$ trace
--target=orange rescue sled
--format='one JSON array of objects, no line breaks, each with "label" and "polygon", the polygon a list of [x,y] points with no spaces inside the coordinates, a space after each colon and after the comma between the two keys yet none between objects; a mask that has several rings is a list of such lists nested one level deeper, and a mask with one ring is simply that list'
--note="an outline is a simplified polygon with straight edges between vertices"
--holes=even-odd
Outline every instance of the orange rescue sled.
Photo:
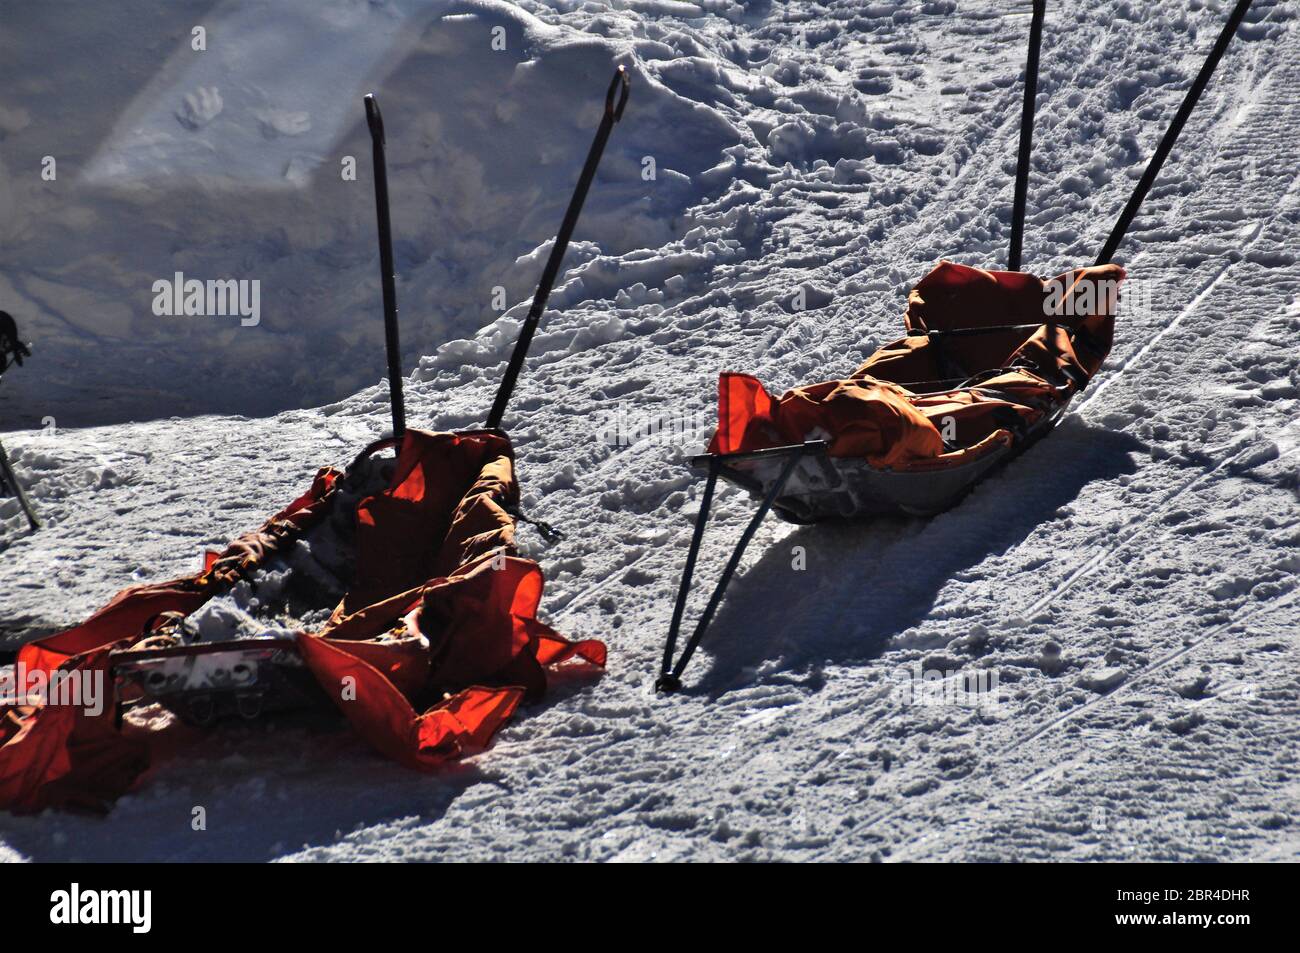
[{"label": "orange rescue sled", "polygon": [[764,498],[773,493],[770,506],[786,519],[800,523],[894,512],[928,516],[952,505],[980,478],[1050,431],[1105,359],[1113,341],[1114,309],[1125,271],[1115,264],[1089,268],[1045,281],[1024,273],[987,271],[943,261],[910,292],[905,319],[908,335],[883,347],[847,378],[803,386],[775,399],[753,376],[724,372],[719,381],[719,424],[707,453],[692,462]]},{"label": "orange rescue sled", "polygon": [[[803,523],[892,512],[926,516],[950,507],[984,477],[1050,431],[1101,366],[1112,345],[1119,286],[1126,272],[1111,260],[1252,1],[1238,1],[1093,265],[1047,280],[1019,272],[1040,44],[1046,0],[1033,1],[1007,271],[990,271],[942,261],[910,293],[905,317],[907,336],[880,349],[847,378],[800,387],[774,399],[752,375],[721,374],[718,427],[706,453],[690,461],[708,474],[655,688],[667,693],[681,688],[681,675],[709,625],[751,538],[770,508],[788,520]],[[717,479],[739,484],[760,500],[680,656],[675,659],[677,640]]]},{"label": "orange rescue sled", "polygon": [[[407,429],[395,459],[378,456],[393,440],[370,446],[347,471],[323,468],[303,494],[256,530],[235,540],[193,577],[126,589],[78,627],[20,649],[12,688],[0,704],[0,809],[31,811],[51,806],[102,809],[132,786],[149,765],[159,720],[135,721],[128,713],[135,705],[159,703],[200,727],[224,715],[257,716],[269,700],[279,708],[332,703],[374,748],[410,767],[428,769],[485,746],[522,701],[539,699],[546,688],[546,668],[574,657],[603,666],[606,648],[598,641],[569,642],[537,618],[543,579],[537,563],[513,555],[517,494],[510,441],[498,431],[432,433]],[[296,548],[344,525],[349,589],[320,628],[209,643],[187,626],[187,617],[239,586],[275,587],[274,570],[290,565]],[[62,696],[62,686],[86,685],[89,678],[107,686],[109,703],[90,706]]]}]

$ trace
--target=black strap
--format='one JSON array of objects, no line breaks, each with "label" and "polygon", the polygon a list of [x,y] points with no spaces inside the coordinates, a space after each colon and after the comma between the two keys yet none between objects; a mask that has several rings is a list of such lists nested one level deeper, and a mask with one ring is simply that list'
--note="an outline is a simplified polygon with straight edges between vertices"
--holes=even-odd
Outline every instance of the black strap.
[{"label": "black strap", "polygon": [[563,533],[546,522],[532,518],[525,514],[520,506],[506,506],[506,512],[519,521],[533,526],[548,544],[554,545],[564,539]]},{"label": "black strap", "polygon": [[1049,323],[1060,324],[1066,323],[1058,320],[1050,319],[1042,322],[944,329],[929,329],[913,333],[927,335],[932,341],[945,337],[963,337],[1014,331],[1034,331]]},{"label": "black strap", "polygon": [[965,375],[969,375],[969,371],[953,356],[944,344],[940,334],[933,332],[927,332],[930,348],[939,371],[949,377],[959,377]]}]

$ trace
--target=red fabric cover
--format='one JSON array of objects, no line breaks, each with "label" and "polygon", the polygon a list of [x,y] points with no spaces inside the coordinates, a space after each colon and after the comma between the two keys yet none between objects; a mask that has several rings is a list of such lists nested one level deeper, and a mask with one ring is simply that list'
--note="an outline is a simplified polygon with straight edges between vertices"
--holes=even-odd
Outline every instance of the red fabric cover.
[{"label": "red fabric cover", "polygon": [[[596,639],[572,643],[535,618],[544,581],[539,567],[533,562],[507,556],[494,563],[490,557],[458,574],[388,600],[385,611],[365,623],[388,627],[403,619],[412,638],[387,644],[349,639],[346,624],[332,628],[327,636],[300,635],[300,649],[320,684],[363,737],[384,754],[414,768],[431,768],[451,757],[483,749],[521,702],[539,700],[546,688],[545,667],[576,657],[600,667],[606,663],[606,647]],[[420,646],[416,654],[423,668],[421,685],[442,698],[435,704],[418,713],[409,695],[398,688],[401,670],[412,665],[412,644]],[[415,606],[403,615],[402,608]]]},{"label": "red fabric cover", "polygon": [[103,647],[71,659],[59,668],[62,675],[100,679],[105,710],[98,715],[90,715],[85,706],[56,704],[0,707],[0,807],[27,813],[52,805],[93,810],[127,790],[148,764],[147,749],[141,741],[123,735],[116,727],[108,689],[111,679],[107,671],[109,648]]},{"label": "red fabric cover", "polygon": [[[358,505],[358,583],[319,633],[298,633],[299,650],[316,678],[362,736],[380,752],[413,768],[431,769],[453,757],[482,749],[522,702],[540,698],[546,688],[546,668],[574,658],[603,667],[607,651],[600,641],[570,642],[536,618],[544,581],[537,564],[513,557],[513,522],[505,508],[517,498],[509,441],[499,433],[437,434],[408,430],[388,489]],[[32,812],[49,806],[104,809],[136,782],[148,764],[147,743],[117,726],[107,654],[141,639],[149,622],[162,611],[193,612],[221,588],[210,573],[225,557],[249,557],[254,565],[275,547],[262,530],[242,537],[194,578],[126,589],[78,627],[22,648],[18,659],[27,669],[102,677],[107,697],[102,714],[90,715],[83,706],[32,703],[21,697],[0,706],[0,808]],[[262,527],[285,522],[304,529],[328,512],[338,471],[324,470],[309,490]]]}]

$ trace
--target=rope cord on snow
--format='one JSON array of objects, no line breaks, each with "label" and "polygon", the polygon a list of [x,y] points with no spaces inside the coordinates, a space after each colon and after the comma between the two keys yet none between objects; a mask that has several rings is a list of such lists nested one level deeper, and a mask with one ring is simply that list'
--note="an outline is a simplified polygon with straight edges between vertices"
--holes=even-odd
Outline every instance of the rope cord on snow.
[{"label": "rope cord on snow", "polygon": [[547,522],[530,517],[518,506],[506,507],[506,512],[514,518],[519,521],[533,526],[548,544],[553,545],[563,540],[564,536],[562,532],[556,529]]}]

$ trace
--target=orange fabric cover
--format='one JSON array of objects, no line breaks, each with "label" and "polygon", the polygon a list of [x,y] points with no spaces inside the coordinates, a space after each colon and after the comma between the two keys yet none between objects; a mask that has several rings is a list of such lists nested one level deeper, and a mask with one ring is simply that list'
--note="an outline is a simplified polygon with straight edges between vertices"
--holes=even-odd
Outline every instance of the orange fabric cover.
[{"label": "orange fabric cover", "polygon": [[[847,378],[803,386],[775,398],[751,375],[723,372],[719,382],[719,423],[708,449],[715,453],[743,452],[822,438],[830,441],[830,456],[861,458],[876,468],[919,469],[964,463],[978,445],[981,453],[1013,439],[1005,423],[1017,419],[1027,425],[1078,390],[1099,369],[1113,342],[1115,291],[1126,273],[1117,265],[1081,269],[1047,281],[1024,273],[987,271],[943,261],[915,286],[909,296],[906,323],[911,335],[882,347]],[[943,389],[942,380],[951,376],[969,377],[999,367],[1006,371],[966,389]],[[928,337],[927,332],[1030,324],[1035,326],[973,335]],[[960,446],[945,452],[944,437]]]},{"label": "orange fabric cover", "polygon": [[[544,581],[538,565],[512,556],[514,523],[505,508],[517,500],[511,446],[502,434],[487,431],[456,434],[407,431],[389,488],[358,505],[358,565],[356,582],[320,633],[298,633],[299,651],[321,685],[360,734],[380,752],[411,767],[429,769],[459,755],[484,748],[522,701],[539,699],[547,686],[545,668],[575,657],[603,667],[607,651],[600,641],[570,642],[536,618]],[[18,657],[28,672],[90,674],[102,678],[110,700],[98,716],[81,706],[44,704],[20,697],[0,707],[0,808],[30,812],[51,806],[103,809],[138,780],[148,763],[146,739],[116,724],[107,653],[140,640],[150,620],[163,611],[192,612],[223,588],[212,567],[237,556],[251,569],[275,552],[266,530],[279,522],[303,531],[327,513],[339,472],[327,469],[320,472],[311,489],[254,532],[235,541],[197,577],[126,589],[80,626],[24,647]]]},{"label": "orange fabric cover", "polygon": [[909,401],[905,390],[894,385],[872,379],[831,381],[792,390],[774,401],[754,376],[724,372],[720,379],[720,424],[709,447],[711,452],[723,453],[796,443],[817,437],[829,438],[832,456],[863,457],[876,466],[889,466],[942,453],[942,439],[937,429]]}]

